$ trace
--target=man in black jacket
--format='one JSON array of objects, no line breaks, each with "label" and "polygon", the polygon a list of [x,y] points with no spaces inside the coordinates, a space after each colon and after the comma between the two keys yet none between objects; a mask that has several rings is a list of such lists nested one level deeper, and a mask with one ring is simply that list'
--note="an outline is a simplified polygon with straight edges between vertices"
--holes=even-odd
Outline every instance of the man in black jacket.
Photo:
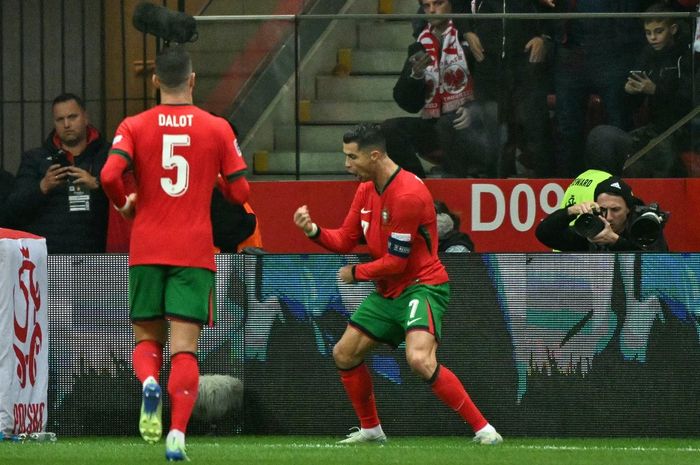
[{"label": "man in black jacket", "polygon": [[[552,72],[556,97],[556,118],[558,130],[559,150],[557,174],[562,177],[573,177],[584,170],[585,125],[587,106],[591,94],[598,94],[605,110],[607,124],[626,130],[631,128],[631,116],[625,104],[624,82],[636,55],[643,45],[639,20],[632,18],[608,18],[544,20],[543,24],[554,43]],[[620,13],[641,12],[646,0],[580,0],[576,1],[560,0],[538,0],[543,11],[550,11],[554,13]]]},{"label": "man in black jacket", "polygon": [[[646,105],[648,123],[629,132],[609,125],[600,125],[593,129],[589,135],[586,145],[594,145],[598,157],[621,164],[632,154],[638,151],[688,113],[693,108],[693,67],[697,65],[693,60],[688,38],[681,36],[681,23],[676,19],[663,16],[673,10],[663,4],[656,4],[645,11],[658,13],[659,17],[646,17],[643,22],[648,44],[641,52],[634,69],[630,71],[623,88],[636,108]],[[686,175],[680,159],[680,152],[691,144],[687,127],[681,127],[670,136],[661,141],[653,150],[626,169],[624,175],[628,178],[633,177],[652,178],[682,177]]]},{"label": "man in black jacket", "polygon": [[[475,96],[486,112],[486,128],[490,133],[489,137],[495,151],[499,151],[501,146],[499,122],[507,123],[508,142],[522,150],[521,161],[527,160],[536,177],[549,177],[554,174],[550,140],[549,115],[547,105],[548,82],[545,66],[549,43],[545,38],[540,20],[477,19],[469,19],[464,35],[474,59]],[[472,12],[479,14],[508,13],[537,13],[537,5],[531,0],[479,0],[472,2]],[[515,174],[515,157],[504,157],[498,167],[493,159],[489,169],[492,174],[505,177]]]},{"label": "man in black jacket", "polygon": [[107,220],[107,199],[100,187],[99,174],[104,165],[109,144],[89,122],[85,106],[81,98],[73,94],[62,94],[54,99],[52,108],[54,128],[42,146],[28,151],[23,154],[13,190],[7,200],[8,213],[15,219],[17,228],[46,238],[48,253],[97,253],[105,251]]},{"label": "man in black jacket", "polygon": [[[456,26],[452,20],[442,18],[430,19],[417,36],[417,41],[409,45],[407,58],[400,76],[393,90],[393,98],[401,108],[410,113],[421,113],[419,118],[406,117],[389,119],[382,124],[389,156],[401,167],[421,177],[425,175],[422,165],[416,154],[443,165],[446,172],[457,177],[486,177],[488,161],[486,152],[487,146],[480,109],[474,101],[474,83],[468,67],[466,53]],[[455,11],[451,0],[418,0],[426,15],[440,15],[451,14]]]},{"label": "man in black jacket", "polygon": [[[659,217],[659,230],[655,240],[642,240],[633,233],[631,227],[638,215],[636,209],[645,204],[633,195],[631,187],[619,177],[613,176],[597,185],[594,196],[595,201],[586,201],[557,210],[543,220],[536,229],[536,237],[543,244],[554,249],[562,251],[669,251],[662,230],[665,217]],[[578,220],[583,217],[592,228],[582,228]],[[576,226],[571,224],[576,219]],[[588,229],[588,235],[584,229]]]}]

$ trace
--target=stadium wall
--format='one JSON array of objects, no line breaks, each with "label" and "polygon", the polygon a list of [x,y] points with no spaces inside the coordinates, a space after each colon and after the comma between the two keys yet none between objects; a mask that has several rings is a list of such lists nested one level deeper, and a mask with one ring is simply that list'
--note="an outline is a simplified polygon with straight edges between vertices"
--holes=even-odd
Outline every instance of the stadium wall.
[{"label": "stadium wall", "polygon": [[[470,235],[478,252],[498,253],[547,251],[546,247],[537,241],[534,232],[540,220],[560,206],[565,189],[572,180],[558,179],[426,179],[426,183],[434,198],[445,201],[451,210],[461,216],[461,229]],[[313,218],[320,225],[333,228],[341,226],[357,187],[357,181],[326,181],[252,182],[250,200],[261,226],[265,249],[275,253],[301,253],[324,252],[322,248],[305,237],[292,223],[293,212],[301,205],[308,205]],[[680,179],[627,179],[636,195],[648,203],[655,202],[672,213],[664,232],[671,251],[678,252],[700,252],[700,220],[694,206],[700,204],[700,178]]]},{"label": "stadium wall", "polygon": [[[698,317],[700,254],[576,254],[453,254],[443,257],[452,280],[452,301],[444,322],[439,358],[463,380],[470,394],[498,430],[508,436],[686,436],[700,432],[696,393],[700,391],[700,347],[698,343]],[[308,434],[341,435],[357,423],[338,378],[331,356],[332,348],[344,329],[347,317],[373,287],[367,283],[350,286],[338,283],[336,269],[367,257],[311,254],[303,255],[219,255],[217,279],[218,326],[204,330],[199,353],[202,374],[223,374],[238,378],[245,384],[243,409],[219,412],[219,418],[194,418],[189,429],[192,434]],[[127,310],[127,255],[49,256],[49,403],[48,430],[63,435],[135,435],[141,391],[131,369],[132,338]],[[368,361],[374,380],[380,416],[388,435],[468,435],[468,427],[433,397],[429,387],[410,373],[402,349],[380,348]],[[161,377],[167,381],[168,365]]]}]

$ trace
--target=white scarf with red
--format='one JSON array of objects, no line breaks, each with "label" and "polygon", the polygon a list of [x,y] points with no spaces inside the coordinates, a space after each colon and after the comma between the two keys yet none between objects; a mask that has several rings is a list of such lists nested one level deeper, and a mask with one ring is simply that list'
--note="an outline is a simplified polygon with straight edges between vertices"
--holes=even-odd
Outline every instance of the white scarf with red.
[{"label": "white scarf with red", "polygon": [[426,52],[432,59],[432,64],[425,69],[426,95],[426,102],[422,110],[421,116],[425,119],[439,118],[441,114],[455,111],[469,101],[473,100],[473,81],[470,76],[465,54],[459,39],[458,32],[450,19],[439,40],[432,32],[432,28],[429,23],[418,37],[418,42],[422,44]]}]

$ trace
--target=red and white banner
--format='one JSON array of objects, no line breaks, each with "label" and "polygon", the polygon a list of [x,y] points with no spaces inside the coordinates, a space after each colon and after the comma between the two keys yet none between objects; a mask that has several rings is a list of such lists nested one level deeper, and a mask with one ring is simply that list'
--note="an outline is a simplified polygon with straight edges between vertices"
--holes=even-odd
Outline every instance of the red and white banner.
[{"label": "red and white banner", "polygon": [[[540,220],[558,207],[569,180],[559,179],[514,179],[492,180],[458,179],[427,179],[426,183],[435,198],[445,201],[451,210],[460,215],[461,229],[470,235],[478,252],[535,252],[549,250],[535,239],[534,231]],[[304,236],[294,225],[292,219],[294,211],[301,205],[308,205],[312,218],[321,226],[338,227],[344,218],[357,186],[355,181],[276,181],[276,182],[252,182],[250,203],[255,211],[261,228],[264,248],[272,253],[308,253],[325,251]],[[664,233],[671,250],[681,252],[700,252],[700,214],[697,207],[700,203],[700,178],[681,179],[627,179],[635,194],[646,202],[657,202],[663,210],[672,212]]]},{"label": "red and white banner", "polygon": [[27,233],[0,228],[0,433],[13,434],[39,432],[44,430],[47,421],[48,355],[49,346],[47,312],[48,287],[47,282],[47,252],[45,239]]}]

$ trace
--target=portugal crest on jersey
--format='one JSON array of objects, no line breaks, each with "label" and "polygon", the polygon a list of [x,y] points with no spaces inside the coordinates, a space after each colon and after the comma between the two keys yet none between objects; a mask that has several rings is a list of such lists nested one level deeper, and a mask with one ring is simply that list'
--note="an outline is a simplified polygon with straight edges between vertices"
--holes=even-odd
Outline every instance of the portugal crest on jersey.
[{"label": "portugal crest on jersey", "polygon": [[386,225],[389,223],[390,219],[390,215],[388,210],[387,209],[383,209],[381,213],[382,224],[385,225]]}]

